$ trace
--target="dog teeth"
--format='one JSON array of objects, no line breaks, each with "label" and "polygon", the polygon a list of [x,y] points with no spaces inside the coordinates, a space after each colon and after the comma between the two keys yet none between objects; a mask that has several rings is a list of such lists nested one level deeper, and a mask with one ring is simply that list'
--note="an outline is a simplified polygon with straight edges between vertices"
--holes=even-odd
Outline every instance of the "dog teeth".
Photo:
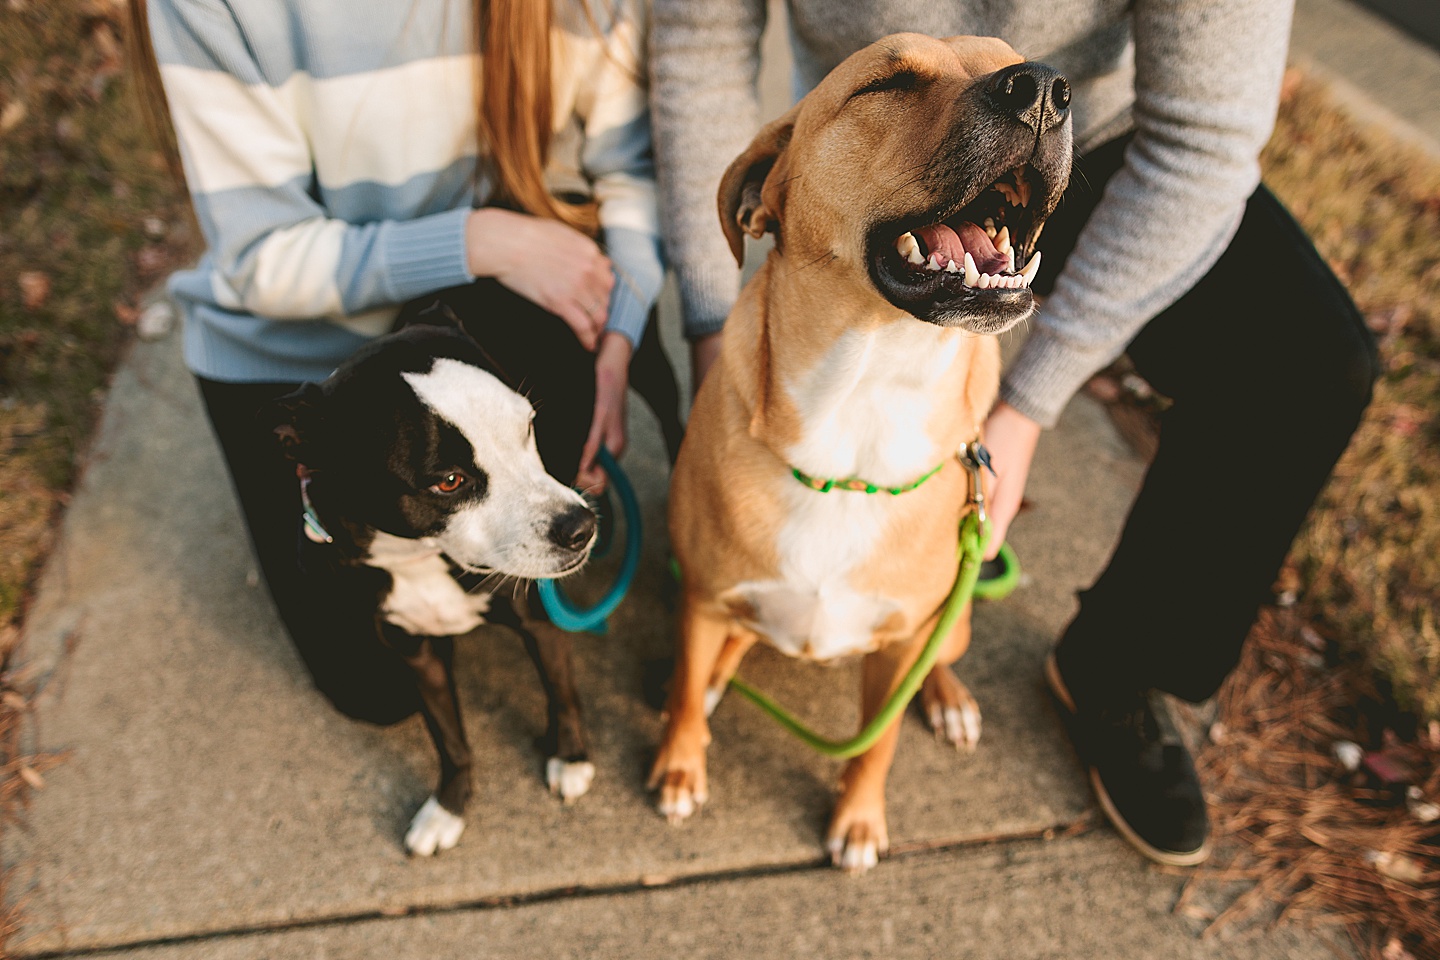
[{"label": "dog teeth", "polygon": [[993,218],[986,217],[984,221],[983,226],[988,236],[993,239],[996,237],[997,233],[996,226]]},{"label": "dog teeth", "polygon": [[[978,269],[973,257],[968,251],[965,255],[963,270],[963,281],[966,286],[978,289],[1020,289],[1029,287],[1038,271],[1040,256],[1038,251],[1033,255],[1023,271],[1018,274],[1014,272],[1014,246],[1008,246],[1006,252],[1008,266],[1005,272],[997,273],[981,273]],[[949,273],[961,273],[961,267],[952,260],[945,270]]]},{"label": "dog teeth", "polygon": [[911,264],[920,265],[924,263],[925,259],[920,249],[918,242],[912,233],[907,232],[897,239],[896,246],[897,252]]},{"label": "dog teeth", "polygon": [[1041,253],[1037,250],[1032,256],[1024,268],[1020,275],[1027,287],[1032,283],[1039,268],[1041,257]]},{"label": "dog teeth", "polygon": [[[918,241],[910,232],[902,235],[896,240],[896,250],[905,260],[930,272],[943,272],[954,275],[961,275],[964,285],[977,289],[1016,289],[1029,287],[1038,271],[1040,260],[1039,252],[1034,253],[1021,273],[1015,273],[1015,250],[1007,227],[1000,227],[993,236],[996,250],[1005,255],[1006,265],[1000,273],[981,273],[971,253],[967,251],[962,262],[949,259],[942,261],[938,253],[932,253],[927,259],[922,255]],[[993,219],[987,218],[985,225],[988,231],[994,228]]]}]

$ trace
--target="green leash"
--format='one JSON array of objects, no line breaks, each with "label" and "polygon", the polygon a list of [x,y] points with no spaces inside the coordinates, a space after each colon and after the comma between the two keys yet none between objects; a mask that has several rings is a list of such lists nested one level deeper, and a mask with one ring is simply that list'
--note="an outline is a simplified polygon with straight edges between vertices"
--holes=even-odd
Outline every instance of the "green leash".
[{"label": "green leash", "polygon": [[820,753],[835,758],[846,759],[865,752],[877,741],[887,727],[908,705],[937,659],[941,646],[958,620],[965,605],[973,594],[983,556],[980,518],[973,510],[962,521],[960,529],[960,568],[940,618],[916,661],[875,717],[853,738],[842,741],[832,741],[814,732],[772,699],[736,677],[730,679],[730,686],[770,715],[782,726]]},{"label": "green leash", "polygon": [[[916,661],[874,718],[853,739],[832,741],[814,732],[772,699],[736,677],[731,678],[729,685],[818,752],[834,758],[848,759],[866,751],[878,740],[888,725],[904,711],[934,665],[942,645],[955,625],[966,604],[974,595],[983,557],[987,526],[980,474],[981,469],[989,466],[988,454],[978,441],[963,445],[957,456],[968,472],[969,488],[968,501],[975,506],[961,521],[959,533],[960,567],[940,618]],[[820,493],[834,488],[869,493],[875,490],[826,484],[825,488],[806,482]],[[1012,551],[1007,568],[1018,578],[1018,567]],[[937,471],[938,467],[906,489],[917,487]],[[797,479],[807,480],[796,471]]]}]

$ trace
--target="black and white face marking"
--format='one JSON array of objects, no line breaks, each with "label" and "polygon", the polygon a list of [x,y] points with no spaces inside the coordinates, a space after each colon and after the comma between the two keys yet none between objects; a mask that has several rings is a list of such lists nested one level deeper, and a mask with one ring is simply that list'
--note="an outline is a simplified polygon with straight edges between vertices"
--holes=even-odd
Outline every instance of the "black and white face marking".
[{"label": "black and white face marking", "polygon": [[452,358],[437,358],[428,372],[406,372],[402,375],[420,401],[442,421],[435,476],[420,478],[433,496],[453,500],[438,531],[429,536],[452,561],[470,570],[491,570],[518,577],[558,577],[579,568],[588,557],[596,531],[593,513],[580,495],[545,473],[531,427],[534,411],[530,404],[489,372]]}]

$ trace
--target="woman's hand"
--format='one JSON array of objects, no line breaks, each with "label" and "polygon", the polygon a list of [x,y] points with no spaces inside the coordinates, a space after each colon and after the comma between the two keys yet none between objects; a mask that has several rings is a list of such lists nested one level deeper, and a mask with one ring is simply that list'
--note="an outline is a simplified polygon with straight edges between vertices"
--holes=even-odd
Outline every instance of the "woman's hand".
[{"label": "woman's hand", "polygon": [[587,492],[599,492],[605,488],[606,476],[596,459],[602,443],[618,459],[626,445],[625,420],[628,373],[632,350],[630,340],[615,331],[603,334],[596,360],[596,398],[591,429],[582,452],[576,486]]},{"label": "woman's hand", "polygon": [[1020,508],[1031,462],[1042,429],[1040,425],[1002,401],[991,412],[984,429],[984,443],[989,452],[995,473],[988,497],[991,533],[985,559],[994,559],[1004,541],[1010,525]]},{"label": "woman's hand", "polygon": [[467,221],[466,236],[468,268],[476,277],[494,277],[503,285],[566,321],[586,350],[594,351],[605,328],[613,279],[610,262],[593,239],[566,225],[552,220],[492,207],[474,210]]}]

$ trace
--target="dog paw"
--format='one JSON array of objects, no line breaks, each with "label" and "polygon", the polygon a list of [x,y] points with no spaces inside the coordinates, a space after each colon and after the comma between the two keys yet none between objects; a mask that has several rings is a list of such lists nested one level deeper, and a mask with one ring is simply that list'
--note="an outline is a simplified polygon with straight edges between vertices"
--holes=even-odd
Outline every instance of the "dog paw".
[{"label": "dog paw", "polygon": [[465,827],[464,819],[442,807],[436,797],[431,796],[414,817],[404,839],[406,849],[414,856],[430,856],[440,851],[451,849],[457,844]]},{"label": "dog paw", "polygon": [[826,845],[833,864],[851,874],[861,874],[876,866],[881,856],[888,852],[888,836],[882,812],[877,819],[870,818],[842,821],[840,816],[832,823]]},{"label": "dog paw", "polygon": [[677,824],[696,813],[708,799],[704,750],[690,751],[684,757],[679,750],[663,748],[653,767],[648,784],[649,788],[659,790],[657,809],[671,824]]},{"label": "dog paw", "polygon": [[552,757],[547,760],[546,773],[546,781],[551,793],[560,797],[565,804],[573,803],[588,791],[595,775],[595,768],[592,763],[584,761],[566,761],[559,757]]},{"label": "dog paw", "polygon": [[975,751],[981,732],[981,713],[977,702],[964,685],[947,666],[937,665],[928,674],[921,690],[921,707],[927,722],[938,738],[967,753]]}]

